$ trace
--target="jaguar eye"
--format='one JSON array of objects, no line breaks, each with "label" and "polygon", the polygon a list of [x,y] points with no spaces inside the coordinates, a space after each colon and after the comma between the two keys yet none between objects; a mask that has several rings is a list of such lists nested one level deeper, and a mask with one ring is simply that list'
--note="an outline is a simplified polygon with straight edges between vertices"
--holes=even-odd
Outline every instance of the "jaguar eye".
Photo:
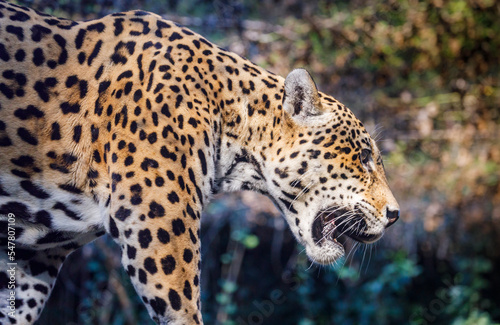
[{"label": "jaguar eye", "polygon": [[373,152],[369,149],[362,149],[361,151],[360,158],[361,162],[365,165],[367,165],[371,159],[372,153]]}]

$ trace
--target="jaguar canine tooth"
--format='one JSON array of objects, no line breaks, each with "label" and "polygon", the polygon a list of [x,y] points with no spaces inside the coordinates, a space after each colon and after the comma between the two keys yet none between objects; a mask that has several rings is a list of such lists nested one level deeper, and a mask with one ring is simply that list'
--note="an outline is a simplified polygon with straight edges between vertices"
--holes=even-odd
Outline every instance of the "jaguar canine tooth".
[{"label": "jaguar canine tooth", "polygon": [[331,223],[327,223],[326,226],[325,224],[322,230],[322,234],[324,235],[332,232],[332,231],[334,227],[334,223],[332,221]]}]

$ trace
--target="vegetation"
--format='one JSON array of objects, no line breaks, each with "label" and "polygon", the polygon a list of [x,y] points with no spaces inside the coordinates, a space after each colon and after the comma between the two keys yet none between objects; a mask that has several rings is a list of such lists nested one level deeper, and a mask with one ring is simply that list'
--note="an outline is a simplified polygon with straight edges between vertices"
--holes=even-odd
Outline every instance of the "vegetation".
[{"label": "vegetation", "polygon": [[[281,75],[286,75],[292,68],[302,66],[310,70],[322,91],[332,94],[350,107],[378,140],[385,153],[389,181],[401,205],[402,220],[391,229],[380,243],[369,246],[353,246],[348,259],[335,266],[322,268],[310,264],[271,204],[251,193],[221,197],[209,206],[203,218],[202,241],[203,249],[202,292],[204,319],[207,324],[485,324],[500,323],[499,289],[500,251],[500,136],[500,4],[493,0],[364,0],[346,1],[220,0],[213,2],[202,0],[177,1],[123,0],[74,1],[31,0],[18,2],[52,14],[78,19],[89,19],[115,11],[139,8],[174,18],[232,50]],[[71,255],[39,324],[151,324],[148,315],[119,264],[118,249],[109,239],[101,239]]]}]

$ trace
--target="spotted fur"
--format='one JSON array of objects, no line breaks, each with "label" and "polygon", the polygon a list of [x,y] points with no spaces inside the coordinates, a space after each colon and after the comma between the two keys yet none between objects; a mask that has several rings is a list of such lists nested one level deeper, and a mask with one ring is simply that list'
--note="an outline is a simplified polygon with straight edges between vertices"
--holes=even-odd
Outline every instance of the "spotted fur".
[{"label": "spotted fur", "polygon": [[[200,301],[200,245],[199,232],[201,211],[214,193],[222,191],[252,190],[269,196],[283,213],[293,233],[313,261],[323,264],[331,263],[343,254],[339,230],[357,240],[368,242],[378,239],[386,227],[397,219],[399,208],[386,182],[379,150],[362,125],[346,107],[333,98],[318,92],[309,74],[303,70],[293,70],[285,80],[236,55],[216,46],[197,34],[151,13],[140,11],[113,14],[97,20],[78,22],[53,17],[0,0],[0,213],[2,254],[0,262],[0,324],[30,324],[35,322],[48,298],[60,267],[69,253],[105,233],[110,234],[122,248],[122,263],[153,319],[160,324],[201,324]],[[17,314],[14,319],[6,314],[7,283],[5,230],[9,212],[16,215]]]}]

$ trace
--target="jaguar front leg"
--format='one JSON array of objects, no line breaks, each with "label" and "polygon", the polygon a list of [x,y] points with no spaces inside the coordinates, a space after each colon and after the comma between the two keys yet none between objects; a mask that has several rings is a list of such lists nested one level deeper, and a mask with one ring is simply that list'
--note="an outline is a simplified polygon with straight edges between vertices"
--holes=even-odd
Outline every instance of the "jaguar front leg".
[{"label": "jaguar front leg", "polygon": [[110,171],[111,184],[110,213],[105,224],[107,231],[122,248],[122,264],[129,275],[137,292],[145,304],[152,318],[159,324],[200,324],[202,320],[200,309],[200,243],[198,238],[201,204],[193,184],[185,181],[193,171],[173,173],[170,169],[161,167],[156,160],[145,158],[137,164],[142,168],[140,177],[136,177],[134,172],[127,171],[111,166]]}]

